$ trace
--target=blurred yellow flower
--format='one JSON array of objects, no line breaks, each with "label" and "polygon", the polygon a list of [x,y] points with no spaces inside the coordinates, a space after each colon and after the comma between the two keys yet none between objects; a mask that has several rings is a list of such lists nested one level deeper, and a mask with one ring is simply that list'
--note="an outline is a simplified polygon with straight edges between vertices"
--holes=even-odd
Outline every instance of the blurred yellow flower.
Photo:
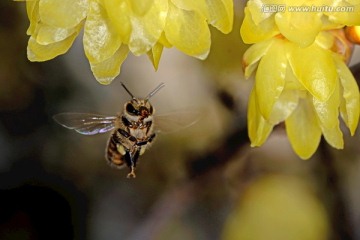
[{"label": "blurred yellow flower", "polygon": [[315,195],[308,183],[293,176],[269,175],[263,177],[259,177],[254,181],[250,182],[227,218],[224,225],[221,240],[286,240],[324,240],[329,239],[330,225],[325,207],[321,201]]},{"label": "blurred yellow flower", "polygon": [[263,144],[276,124],[285,121],[287,134],[294,150],[301,158],[307,159],[316,151],[322,134],[330,145],[339,149],[343,148],[343,139],[339,124],[339,113],[353,136],[359,122],[359,89],[355,80],[340,54],[330,51],[335,36],[327,32],[322,32],[316,39],[314,43],[308,47],[302,48],[296,44],[285,39],[280,35],[251,46],[244,55],[244,64],[245,76],[249,77],[256,69],[255,78],[255,84],[251,93],[248,108],[248,118],[249,136],[251,140],[252,146],[259,146]]},{"label": "blurred yellow flower", "polygon": [[288,0],[249,0],[245,9],[245,17],[242,25],[240,31],[244,42],[250,44],[259,42],[270,38],[276,35],[281,34],[289,40],[298,44],[302,47],[310,46],[314,41],[319,32],[323,30],[341,28],[345,25],[349,26],[360,25],[360,0],[319,0],[315,1],[311,0],[302,0],[298,1]]},{"label": "blurred yellow flower", "polygon": [[144,0],[140,1],[120,0],[27,0],[27,13],[31,24],[27,32],[30,36],[28,47],[28,57],[30,61],[46,61],[66,52],[71,46],[73,42],[84,26],[84,33],[83,42],[86,55],[96,78],[101,84],[109,84],[120,72],[120,68],[129,51],[136,55],[148,54],[156,70],[164,47],[174,47],[191,56],[201,59],[205,59],[209,53],[211,41],[208,23],[224,33],[228,33],[232,30],[233,18],[233,0],[227,0]]}]

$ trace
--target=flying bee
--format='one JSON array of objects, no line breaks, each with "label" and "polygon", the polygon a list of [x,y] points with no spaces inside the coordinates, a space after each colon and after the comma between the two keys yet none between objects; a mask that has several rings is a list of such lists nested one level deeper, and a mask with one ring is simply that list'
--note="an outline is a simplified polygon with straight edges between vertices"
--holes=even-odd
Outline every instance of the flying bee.
[{"label": "flying bee", "polygon": [[[68,129],[72,129],[81,134],[88,135],[93,135],[110,131],[112,132],[108,141],[105,153],[105,157],[108,163],[112,166],[119,169],[127,165],[130,169],[127,178],[136,178],[135,171],[139,156],[143,154],[153,142],[156,136],[154,128],[157,121],[162,122],[164,131],[160,127],[158,130],[167,132],[172,131],[174,127],[184,127],[189,126],[196,122],[189,112],[178,113],[172,114],[154,115],[155,111],[149,100],[152,97],[162,88],[165,86],[163,82],[154,89],[144,98],[137,98],[131,93],[123,83],[121,83],[126,92],[131,96],[131,100],[126,102],[122,112],[116,116],[109,116],[87,113],[61,113],[54,116],[54,120]],[[169,130],[169,122],[173,123]]]}]

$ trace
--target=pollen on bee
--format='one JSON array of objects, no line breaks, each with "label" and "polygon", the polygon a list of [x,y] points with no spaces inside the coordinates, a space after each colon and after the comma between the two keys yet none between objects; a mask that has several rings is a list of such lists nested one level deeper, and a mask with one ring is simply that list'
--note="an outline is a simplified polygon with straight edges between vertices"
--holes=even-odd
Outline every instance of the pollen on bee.
[{"label": "pollen on bee", "polygon": [[112,161],[113,163],[118,165],[122,164],[123,161],[119,158],[113,158]]},{"label": "pollen on bee", "polygon": [[139,155],[143,155],[146,149],[145,147],[141,147]]},{"label": "pollen on bee", "polygon": [[125,149],[121,144],[117,144],[117,148],[118,152],[122,155],[125,155],[126,153]]}]

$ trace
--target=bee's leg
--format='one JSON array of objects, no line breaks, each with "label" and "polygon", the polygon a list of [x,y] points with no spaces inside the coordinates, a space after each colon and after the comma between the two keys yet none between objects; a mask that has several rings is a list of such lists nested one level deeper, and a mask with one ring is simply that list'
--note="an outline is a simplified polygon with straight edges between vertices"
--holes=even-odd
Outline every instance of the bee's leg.
[{"label": "bee's leg", "polygon": [[156,134],[154,133],[148,138],[148,142],[151,143],[153,141],[156,136]]},{"label": "bee's leg", "polygon": [[126,150],[124,155],[124,159],[126,163],[129,168],[132,166],[132,158],[129,150]]},{"label": "bee's leg", "polygon": [[148,121],[146,124],[147,128],[146,134],[148,134],[149,130],[151,129],[152,121]]},{"label": "bee's leg", "polygon": [[129,133],[122,129],[118,129],[118,133],[119,133],[126,138],[128,138],[130,141],[135,142],[136,140],[137,139],[133,136],[129,134]]},{"label": "bee's leg", "polygon": [[131,167],[131,169],[130,173],[127,174],[127,178],[136,178],[135,169],[135,167]]},{"label": "bee's leg", "polygon": [[132,157],[132,155],[129,151],[129,156],[130,160],[128,164],[128,166],[129,166],[131,170],[129,174],[128,172],[127,178],[135,178],[136,176],[135,172],[136,166],[137,161],[139,157],[139,150],[136,150],[134,155]]},{"label": "bee's leg", "polygon": [[142,146],[152,142],[154,139],[156,135],[154,132],[151,136],[146,139],[147,140],[141,141],[136,143],[137,146]]}]

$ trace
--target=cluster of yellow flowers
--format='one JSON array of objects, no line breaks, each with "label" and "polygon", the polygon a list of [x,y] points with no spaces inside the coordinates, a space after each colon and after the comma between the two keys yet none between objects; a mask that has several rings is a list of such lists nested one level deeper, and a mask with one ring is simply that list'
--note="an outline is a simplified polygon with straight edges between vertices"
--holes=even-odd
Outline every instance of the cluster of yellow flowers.
[{"label": "cluster of yellow flowers", "polygon": [[[276,124],[285,121],[286,130],[293,149],[301,158],[306,159],[312,156],[316,150],[322,135],[331,146],[338,149],[343,148],[344,142],[339,120],[339,113],[352,135],[356,131],[359,119],[359,89],[353,76],[345,63],[349,56],[349,44],[342,34],[344,26],[351,26],[360,25],[360,0],[341,0],[337,1],[323,0],[316,1],[322,7],[327,6],[331,9],[347,9],[351,12],[331,11],[327,12],[313,11],[306,12],[307,7],[313,6],[315,1],[307,0],[296,1],[297,7],[291,5],[295,1],[285,0],[249,0],[245,9],[245,16],[240,32],[244,42],[254,44],[244,53],[243,64],[246,78],[255,72],[255,83],[251,93],[248,108],[248,116],[249,136],[251,140],[252,146],[259,146],[263,144]],[[281,9],[281,11],[272,11],[272,9]]]},{"label": "cluster of yellow flowers", "polygon": [[46,61],[66,52],[70,48],[80,31],[84,28],[83,42],[85,53],[89,61],[95,77],[101,84],[109,84],[120,72],[121,65],[130,51],[135,55],[147,54],[156,69],[164,47],[175,47],[188,55],[202,59],[206,58],[209,52],[211,42],[208,24],[212,25],[224,33],[232,31],[233,17],[233,0],[146,0],[137,1],[127,0],[27,0],[26,3],[30,26],[27,32],[30,37],[28,45],[28,60],[33,61]]},{"label": "cluster of yellow flowers", "polygon": [[[244,53],[243,66],[247,79],[255,72],[255,83],[251,93],[248,108],[249,137],[253,146],[259,146],[263,144],[276,124],[285,121],[287,133],[295,152],[302,158],[306,159],[312,156],[316,150],[322,135],[332,147],[342,149],[344,144],[339,118],[339,114],[353,135],[359,122],[359,91],[357,83],[346,65],[351,53],[351,46],[343,34],[343,26],[360,26],[360,0],[302,0],[296,1],[297,6],[291,6],[296,2],[291,0],[249,0],[245,8],[245,15],[240,32],[245,43],[254,44]],[[136,56],[144,54],[148,55],[156,70],[164,47],[174,47],[191,56],[204,60],[209,53],[211,41],[210,37],[209,24],[224,33],[230,33],[233,25],[233,0],[143,0],[139,1],[123,0],[27,0],[26,4],[30,25],[27,33],[30,37],[28,45],[28,58],[32,61],[46,61],[66,52],[71,46],[82,28],[84,49],[95,77],[101,84],[109,84],[120,72],[121,65],[130,51]]]}]

